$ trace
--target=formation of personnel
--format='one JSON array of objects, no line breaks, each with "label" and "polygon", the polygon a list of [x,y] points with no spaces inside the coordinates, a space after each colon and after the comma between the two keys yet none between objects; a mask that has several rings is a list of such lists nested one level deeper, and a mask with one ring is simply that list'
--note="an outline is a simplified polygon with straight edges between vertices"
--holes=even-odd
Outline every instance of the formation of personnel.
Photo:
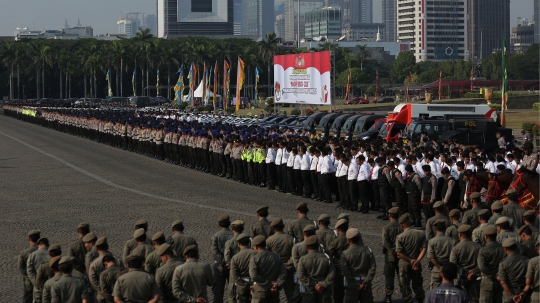
[{"label": "formation of personnel", "polygon": [[[256,209],[258,221],[248,229],[242,220],[231,221],[229,214],[220,216],[217,221],[218,230],[211,238],[212,264],[200,262],[200,249],[196,239],[184,233],[184,222],[176,219],[171,225],[170,237],[163,232],[156,232],[150,239],[147,235],[148,221],[140,220],[135,223],[133,237],[124,244],[122,256],[115,256],[110,252],[107,238],[91,232],[88,222],[77,225],[78,238],[63,249],[59,244],[51,244],[37,229],[28,233],[29,246],[20,253],[17,263],[24,282],[23,302],[100,302],[209,302],[207,287],[212,287],[213,302],[280,302],[281,290],[288,302],[374,302],[372,285],[376,272],[375,254],[379,251],[365,245],[360,230],[349,225],[349,214],[341,214],[331,229],[331,216],[322,213],[316,221],[308,217],[309,209],[306,202],[301,202],[296,206],[297,217],[286,226],[280,217],[270,222],[268,207],[262,206]],[[466,214],[461,219],[459,210],[455,209],[447,217],[442,210],[443,202],[438,200],[434,205],[435,215],[424,230],[413,227],[414,221],[408,213],[400,214],[400,207],[393,207],[388,210],[388,223],[382,230],[386,302],[392,302],[396,275],[404,302],[413,302],[413,296],[420,302],[484,302],[519,303],[538,302],[540,283],[538,227],[534,225],[536,215],[535,211],[522,211],[511,204],[503,206],[499,201],[492,204],[490,210],[483,208],[476,213],[474,223]],[[426,293],[423,284],[422,262],[426,258],[430,271],[430,289],[435,291]],[[479,199],[479,193],[472,193],[470,199]],[[494,224],[489,223],[492,217],[496,217]],[[456,227],[455,235],[449,227]]]}]

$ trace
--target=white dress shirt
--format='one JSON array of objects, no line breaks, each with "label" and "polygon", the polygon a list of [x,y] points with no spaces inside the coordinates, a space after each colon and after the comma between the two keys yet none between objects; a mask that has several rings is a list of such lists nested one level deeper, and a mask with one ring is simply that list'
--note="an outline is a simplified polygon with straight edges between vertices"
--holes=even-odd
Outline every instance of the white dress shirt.
[{"label": "white dress shirt", "polygon": [[345,165],[347,164],[341,163],[339,173],[339,177],[343,177],[348,175],[348,170],[349,166]]},{"label": "white dress shirt", "polygon": [[338,160],[334,162],[335,168],[334,172],[336,177],[340,177],[340,172],[341,174],[340,169],[341,171],[342,162]]},{"label": "white dress shirt", "polygon": [[295,156],[291,152],[288,156],[286,165],[288,166],[286,167],[293,167],[294,165],[295,160]]},{"label": "white dress shirt", "polygon": [[418,177],[423,178],[424,176],[424,174],[422,166],[423,166],[421,162],[417,162],[415,166],[414,164],[415,172],[420,176]]},{"label": "white dress shirt", "polygon": [[401,161],[400,163],[397,168],[399,168],[397,169],[401,172],[402,176],[402,179],[405,180],[406,170],[405,171],[405,166]]},{"label": "white dress shirt", "polygon": [[275,161],[275,152],[273,148],[269,148],[267,151],[266,159],[265,160],[267,164],[272,163]]},{"label": "white dress shirt", "polygon": [[371,180],[377,180],[378,178],[378,173],[379,167],[376,163],[370,170]]},{"label": "white dress shirt", "polygon": [[302,160],[302,155],[301,157],[298,153],[294,158],[293,163],[293,169],[298,170],[302,169],[301,168]]},{"label": "white dress shirt", "polygon": [[277,153],[276,151],[275,162],[276,165],[280,165],[282,164],[283,150],[284,149],[278,148]]},{"label": "white dress shirt", "polygon": [[484,165],[484,168],[490,172],[491,173],[496,173],[497,171],[495,164],[491,161],[488,160]]},{"label": "white dress shirt", "polygon": [[332,166],[332,163],[329,156],[327,156],[329,155],[325,156],[318,162],[320,162],[319,167],[320,165],[320,170],[321,174],[326,174],[331,172],[330,170],[330,166]]},{"label": "white dress shirt", "polygon": [[318,162],[319,158],[313,155],[314,156],[310,156],[310,169],[311,171],[315,171],[317,170]]},{"label": "white dress shirt", "polygon": [[301,170],[309,170],[310,168],[310,162],[311,158],[308,154],[304,154],[304,155],[300,157],[302,157],[301,162]]},{"label": "white dress shirt", "polygon": [[368,181],[369,179],[370,172],[370,168],[369,168],[365,165],[366,163],[364,162],[359,168],[358,176],[357,177],[357,181]]},{"label": "white dress shirt", "polygon": [[351,163],[349,165],[347,173],[347,180],[351,181],[352,180],[356,180],[358,172],[358,165],[354,162],[351,161]]}]

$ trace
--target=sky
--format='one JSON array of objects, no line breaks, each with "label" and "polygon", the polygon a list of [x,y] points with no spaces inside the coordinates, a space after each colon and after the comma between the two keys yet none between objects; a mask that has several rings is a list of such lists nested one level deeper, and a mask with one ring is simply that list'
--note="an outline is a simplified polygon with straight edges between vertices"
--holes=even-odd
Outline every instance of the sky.
[{"label": "sky", "polygon": [[[156,14],[156,0],[15,0],[0,0],[0,36],[12,36],[16,27],[26,27],[37,30],[50,29],[61,29],[64,24],[66,17],[70,26],[77,26],[77,18],[80,18],[81,24],[94,27],[94,35],[118,32],[116,23],[123,12],[138,12],[148,14]],[[533,0],[511,0],[511,25],[516,26],[518,17],[532,18],[533,6]],[[381,1],[373,0],[374,22],[381,22]]]}]

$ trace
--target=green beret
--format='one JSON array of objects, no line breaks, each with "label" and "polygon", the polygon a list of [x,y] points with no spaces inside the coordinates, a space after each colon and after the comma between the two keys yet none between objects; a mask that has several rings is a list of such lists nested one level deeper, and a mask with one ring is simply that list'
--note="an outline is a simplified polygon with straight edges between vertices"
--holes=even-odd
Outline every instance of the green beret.
[{"label": "green beret", "polygon": [[135,239],[140,237],[145,234],[145,230],[142,228],[140,228],[136,230],[135,231],[133,235],[134,240]]},{"label": "green beret", "polygon": [[297,210],[300,208],[306,208],[308,207],[306,202],[299,202],[296,207],[296,211]]},{"label": "green beret", "polygon": [[461,214],[460,210],[458,209],[452,209],[449,213],[449,217],[453,217],[460,216]]},{"label": "green beret", "polygon": [[236,239],[236,241],[240,241],[246,239],[250,239],[249,235],[243,233],[243,234],[238,235]]},{"label": "green beret", "polygon": [[154,241],[155,241],[161,238],[165,238],[165,236],[163,232],[158,232],[154,234],[151,240]]},{"label": "green beret", "polygon": [[341,219],[337,221],[335,225],[335,227],[336,229],[343,225],[348,223],[348,220],[342,219]]},{"label": "green beret", "polygon": [[162,256],[171,246],[170,244],[166,243],[165,243],[161,245],[157,248],[156,252],[158,256]]},{"label": "green beret", "polygon": [[218,222],[221,223],[230,222],[230,218],[228,214],[227,215],[223,215],[218,218]]},{"label": "green beret", "polygon": [[488,209],[483,209],[479,211],[478,214],[480,216],[482,216],[490,213]]},{"label": "green beret", "polygon": [[270,208],[267,206],[261,206],[257,208],[256,212],[259,212],[268,210]]},{"label": "green beret", "polygon": [[188,246],[184,249],[183,254],[184,255],[188,254],[190,252],[197,252],[199,251],[197,245],[190,245]]},{"label": "green beret", "polygon": [[83,242],[88,243],[96,240],[97,238],[97,236],[93,233],[91,232],[87,234],[82,238]]},{"label": "green beret", "polygon": [[173,228],[178,225],[183,225],[183,221],[181,220],[176,220],[172,223],[171,228]]},{"label": "green beret", "polygon": [[318,245],[319,244],[318,241],[318,237],[315,235],[311,235],[313,236],[309,236],[305,241],[305,244],[308,246],[314,245]]},{"label": "green beret", "polygon": [[516,241],[515,239],[511,237],[512,238],[507,238],[503,240],[502,245],[505,249],[506,248],[516,245]]},{"label": "green beret", "polygon": [[28,232],[28,236],[37,235],[41,234],[40,233],[40,231],[38,230],[30,230],[32,231]]},{"label": "green beret", "polygon": [[404,214],[402,215],[401,215],[398,221],[399,224],[403,224],[407,222],[410,222],[410,218],[408,214]]},{"label": "green beret", "polygon": [[349,221],[349,214],[345,213],[341,213],[337,218],[337,220],[344,219],[348,221]]},{"label": "green beret", "polygon": [[48,250],[49,252],[53,250],[57,250],[61,251],[61,247],[60,244],[53,244],[49,246]]},{"label": "green beret", "polygon": [[499,210],[503,208],[503,204],[499,201],[497,200],[493,202],[491,206],[491,210]]},{"label": "green beret", "polygon": [[499,225],[504,223],[508,223],[509,221],[507,217],[503,216],[499,218],[498,218],[496,222],[496,225]]},{"label": "green beret", "polygon": [[51,268],[58,264],[62,257],[61,256],[58,256],[51,258],[49,262],[49,267]]},{"label": "green beret", "polygon": [[135,227],[136,226],[148,225],[148,222],[146,220],[142,219],[140,220],[139,220],[135,223]]},{"label": "green beret", "polygon": [[284,224],[282,219],[280,218],[276,218],[278,219],[274,219],[270,224],[271,228],[272,227],[280,225],[283,226]]},{"label": "green beret", "polygon": [[495,225],[488,224],[483,230],[483,234],[486,235],[496,235],[497,233],[497,229]]},{"label": "green beret", "polygon": [[48,239],[44,237],[42,237],[37,240],[36,245],[37,245],[41,244],[39,243],[43,241],[48,241]]},{"label": "green beret", "polygon": [[231,223],[231,225],[240,226],[244,226],[244,221],[240,220],[235,220],[235,221]]},{"label": "green beret", "polygon": [[144,257],[142,255],[138,254],[131,254],[126,257],[126,261],[135,261],[144,260]]},{"label": "green beret", "polygon": [[441,201],[437,201],[433,204],[433,208],[438,208],[443,206],[445,204]]},{"label": "green beret", "polygon": [[96,246],[103,245],[107,244],[108,242],[106,237],[102,237],[98,238],[95,244]]},{"label": "green beret", "polygon": [[478,192],[473,192],[472,194],[471,192],[470,198],[473,199],[479,199],[481,196],[482,195]]},{"label": "green beret", "polygon": [[523,215],[524,217],[529,216],[535,216],[536,214],[535,210],[529,210],[525,211]]},{"label": "green beret", "polygon": [[394,208],[390,208],[388,211],[389,214],[399,214],[399,207],[392,207]]},{"label": "green beret", "polygon": [[520,235],[522,233],[527,229],[531,230],[530,226],[528,225],[524,225],[520,227],[517,233],[517,235]]},{"label": "green beret", "polygon": [[508,195],[512,195],[512,194],[516,195],[519,193],[514,189],[508,189],[505,194]]},{"label": "green beret", "polygon": [[318,221],[323,221],[332,219],[331,218],[331,216],[327,214],[321,214],[318,219]]},{"label": "green beret", "polygon": [[62,257],[58,263],[58,265],[67,264],[72,263],[72,257],[66,256],[67,257]]},{"label": "green beret", "polygon": [[447,221],[444,219],[439,219],[435,221],[434,224],[435,225],[439,224],[443,224],[446,225]]},{"label": "green beret", "polygon": [[84,223],[80,223],[77,227],[77,229],[82,228],[90,229],[88,228],[90,228],[89,223],[83,222]]},{"label": "green beret", "polygon": [[310,225],[305,226],[303,230],[304,232],[312,230],[317,230],[317,227],[313,225],[309,224]]},{"label": "green beret", "polygon": [[261,235],[260,235],[253,238],[252,243],[253,246],[258,246],[265,242],[265,237]]},{"label": "green beret", "polygon": [[349,239],[350,239],[361,236],[359,230],[355,228],[350,228],[352,229],[348,229],[346,233],[346,238]]},{"label": "green beret", "polygon": [[471,226],[467,224],[464,224],[458,227],[458,231],[459,233],[463,233],[470,232],[472,227]]}]

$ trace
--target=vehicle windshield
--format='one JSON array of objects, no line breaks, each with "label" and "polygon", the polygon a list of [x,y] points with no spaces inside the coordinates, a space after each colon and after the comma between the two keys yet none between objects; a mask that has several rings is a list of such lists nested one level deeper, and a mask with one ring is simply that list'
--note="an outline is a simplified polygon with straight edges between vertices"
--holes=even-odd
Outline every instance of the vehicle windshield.
[{"label": "vehicle windshield", "polygon": [[418,123],[413,122],[409,124],[406,129],[406,133],[409,135],[413,133],[413,131],[415,128],[417,124]]},{"label": "vehicle windshield", "polygon": [[391,128],[393,123],[384,123],[380,129],[380,133],[379,131],[380,136],[384,138],[385,137],[386,137],[388,133],[388,129],[390,129]]}]

